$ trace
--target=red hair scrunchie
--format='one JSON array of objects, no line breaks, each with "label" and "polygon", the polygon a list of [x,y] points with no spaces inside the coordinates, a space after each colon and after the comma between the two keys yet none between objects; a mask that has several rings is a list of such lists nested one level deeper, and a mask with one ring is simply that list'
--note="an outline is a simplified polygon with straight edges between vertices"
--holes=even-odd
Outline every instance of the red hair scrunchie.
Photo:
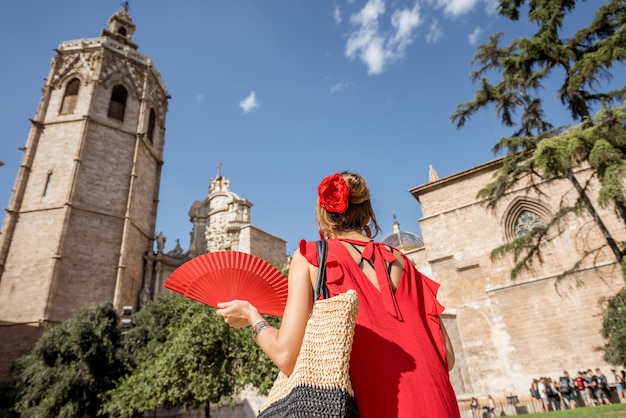
[{"label": "red hair scrunchie", "polygon": [[347,210],[349,203],[350,190],[347,185],[343,177],[340,173],[335,173],[334,175],[328,176],[322,180],[318,187],[319,205],[328,212],[343,213]]}]

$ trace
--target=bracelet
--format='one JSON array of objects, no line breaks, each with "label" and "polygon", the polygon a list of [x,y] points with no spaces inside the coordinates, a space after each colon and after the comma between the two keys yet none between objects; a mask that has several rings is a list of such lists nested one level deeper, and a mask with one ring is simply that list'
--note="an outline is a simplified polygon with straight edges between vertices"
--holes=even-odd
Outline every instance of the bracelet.
[{"label": "bracelet", "polygon": [[253,336],[256,343],[258,344],[258,335],[264,330],[268,328],[273,328],[272,324],[271,324],[267,321],[260,321],[253,326]]}]

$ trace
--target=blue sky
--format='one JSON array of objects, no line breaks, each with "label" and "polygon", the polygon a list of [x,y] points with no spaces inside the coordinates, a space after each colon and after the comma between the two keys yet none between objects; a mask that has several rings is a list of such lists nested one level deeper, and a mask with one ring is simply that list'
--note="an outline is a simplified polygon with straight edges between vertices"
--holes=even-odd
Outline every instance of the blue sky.
[{"label": "blue sky", "polygon": [[[496,16],[493,0],[347,1],[287,1],[131,0],[129,13],[137,27],[133,39],[141,52],[152,58],[172,97],[166,119],[166,143],[156,232],[162,231],[167,237],[166,250],[174,248],[176,238],[187,251],[191,229],[188,212],[194,201],[206,198],[210,179],[216,176],[218,162],[222,162],[221,174],[230,179],[231,190],[252,203],[252,224],[287,241],[287,253],[292,254],[301,238],[317,239],[314,212],[317,185],[324,176],[343,170],[357,171],[368,180],[377,217],[385,235],[391,232],[394,214],[403,230],[419,232],[420,206],[407,190],[426,183],[431,163],[441,178],[493,159],[492,146],[511,131],[503,129],[493,112],[480,112],[460,131],[449,120],[457,105],[472,99],[475,89],[468,77],[476,47],[497,32],[506,32],[507,45],[512,36],[529,36],[535,28],[524,20],[515,23]],[[0,45],[4,59],[1,71],[0,154],[0,204],[7,206],[27,136],[41,96],[41,92],[55,48],[63,41],[100,36],[110,16],[122,8],[122,1],[48,0],[0,1]],[[555,124],[570,123],[555,96],[555,89],[546,88],[544,99]],[[586,1],[572,18],[573,28],[588,24],[599,1]]]}]

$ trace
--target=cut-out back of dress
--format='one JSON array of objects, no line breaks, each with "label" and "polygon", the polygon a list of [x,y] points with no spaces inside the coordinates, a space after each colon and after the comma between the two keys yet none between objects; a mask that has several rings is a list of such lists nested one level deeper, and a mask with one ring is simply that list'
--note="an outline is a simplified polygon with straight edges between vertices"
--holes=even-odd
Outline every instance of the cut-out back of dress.
[{"label": "cut-out back of dress", "polygon": [[[341,240],[348,252],[359,267],[367,279],[380,291],[376,274],[374,263],[370,260],[363,257],[363,251],[358,247],[365,248],[366,242],[361,243],[350,240]],[[403,265],[396,255],[396,260],[392,263],[385,263],[390,284],[394,292],[396,291],[402,274]],[[396,250],[391,247],[384,245],[391,251],[395,254]],[[354,253],[350,249],[351,246],[358,255],[356,258]]]}]

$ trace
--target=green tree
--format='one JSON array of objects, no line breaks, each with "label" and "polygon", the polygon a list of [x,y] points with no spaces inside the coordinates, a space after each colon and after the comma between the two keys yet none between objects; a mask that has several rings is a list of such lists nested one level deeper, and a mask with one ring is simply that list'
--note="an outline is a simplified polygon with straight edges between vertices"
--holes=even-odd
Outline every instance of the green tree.
[{"label": "green tree", "polygon": [[111,303],[85,306],[75,317],[49,329],[38,341],[30,354],[16,360],[18,400],[15,410],[23,417],[51,418],[64,417],[97,416],[103,401],[102,395],[114,386],[116,381],[124,372],[124,366],[119,354],[121,343],[118,314]]},{"label": "green tree", "polygon": [[106,395],[108,400],[102,411],[117,417],[132,417],[160,406],[169,407],[201,407],[231,397],[248,384],[254,385],[264,393],[268,391],[277,373],[276,367],[254,342],[248,329],[234,330],[224,323],[223,318],[216,316],[213,308],[177,295],[162,297],[148,304],[132,318],[132,328],[124,335],[124,344],[132,370]]},{"label": "green tree", "polygon": [[18,397],[15,381],[6,382],[2,381],[4,382],[0,382],[0,418],[19,418],[19,414],[15,410],[15,405],[17,401],[17,395]]},{"label": "green tree", "polygon": [[604,353],[604,360],[611,364],[626,367],[626,287],[615,296],[608,300],[603,315],[602,336],[608,341],[602,349]]},{"label": "green tree", "polygon": [[[578,29],[570,38],[564,35],[565,20],[579,2],[572,0],[498,0],[499,15],[514,21],[518,21],[523,10],[527,11],[529,21],[538,27],[532,37],[515,39],[507,46],[501,46],[502,32],[491,37],[487,43],[480,45],[472,62],[479,68],[471,73],[471,79],[480,85],[473,100],[457,106],[451,118],[459,129],[480,109],[493,107],[504,126],[514,128],[513,135],[500,140],[493,149],[496,154],[503,154],[502,165],[493,181],[480,191],[478,196],[492,209],[519,181],[526,180],[535,185],[537,181],[561,179],[571,182],[579,197],[573,205],[564,205],[547,224],[493,250],[492,258],[512,253],[516,264],[511,273],[512,279],[531,265],[533,259],[541,260],[541,243],[553,234],[561,233],[559,226],[565,217],[588,212],[605,238],[605,244],[586,253],[569,271],[574,271],[585,259],[608,247],[626,275],[625,246],[616,241],[598,214],[595,204],[612,208],[626,226],[626,196],[624,185],[626,174],[626,87],[611,88],[612,69],[626,59],[626,0],[608,0],[598,8],[589,26]],[[557,94],[573,119],[570,126],[554,126],[544,111],[541,97],[542,89],[553,81],[559,83]],[[600,185],[598,202],[592,202],[588,192],[589,181],[581,183],[574,174],[575,168],[589,166]],[[494,74],[502,78],[493,84],[487,77]]]}]

